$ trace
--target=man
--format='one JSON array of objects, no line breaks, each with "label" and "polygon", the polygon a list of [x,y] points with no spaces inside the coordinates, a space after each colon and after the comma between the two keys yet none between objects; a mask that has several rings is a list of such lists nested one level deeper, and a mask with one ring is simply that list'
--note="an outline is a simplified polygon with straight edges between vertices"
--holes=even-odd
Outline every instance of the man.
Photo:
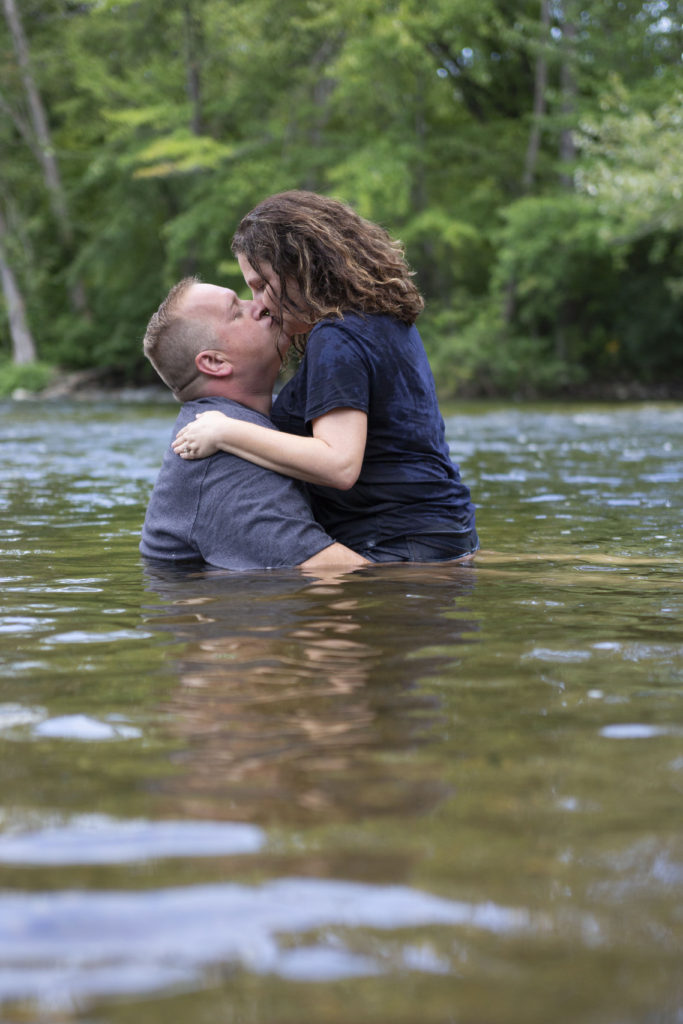
[{"label": "man", "polygon": [[[144,556],[177,563],[203,561],[222,568],[245,570],[299,565],[303,568],[350,567],[366,564],[366,560],[341,544],[335,543],[315,521],[299,482],[221,451],[201,461],[183,460],[168,447],[148,506],[139,547]],[[163,381],[183,404],[172,436],[200,413],[216,409],[228,415],[275,429],[269,415],[274,383],[290,342],[275,319],[248,300],[240,300],[232,290],[186,278],[175,285],[149,322],[143,343],[145,353]]]}]

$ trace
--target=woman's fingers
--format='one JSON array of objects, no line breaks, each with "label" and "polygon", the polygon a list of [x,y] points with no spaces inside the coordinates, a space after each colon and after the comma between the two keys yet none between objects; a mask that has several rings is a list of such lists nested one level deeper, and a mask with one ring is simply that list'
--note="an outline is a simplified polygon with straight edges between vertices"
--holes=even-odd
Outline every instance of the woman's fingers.
[{"label": "woman's fingers", "polygon": [[184,458],[193,458],[196,453],[196,446],[187,436],[184,427],[172,442],[172,446],[174,453]]}]

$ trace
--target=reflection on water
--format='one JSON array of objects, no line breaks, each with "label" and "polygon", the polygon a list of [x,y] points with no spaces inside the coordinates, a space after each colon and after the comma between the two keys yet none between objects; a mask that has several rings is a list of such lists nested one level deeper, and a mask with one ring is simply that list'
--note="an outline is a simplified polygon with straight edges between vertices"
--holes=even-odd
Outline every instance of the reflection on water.
[{"label": "reflection on water", "polygon": [[2,416],[0,687],[0,1018],[35,1022],[72,1020],[177,1024],[190,1020],[381,1022],[468,1020],[509,1024],[670,1021],[683,1018],[681,885],[683,880],[683,633],[681,622],[682,407],[475,408],[448,420],[449,439],[477,499],[484,550],[472,566],[383,566],[319,578],[292,571],[235,574],[218,570],[182,572],[142,565],[136,550],[140,522],[174,415],[173,406],[5,404]]},{"label": "reflection on water", "polygon": [[478,623],[457,610],[474,586],[472,573],[461,567],[417,573],[393,567],[382,572],[315,581],[295,572],[240,574],[218,571],[193,575],[148,570],[148,587],[164,599],[156,614],[146,619],[146,627],[168,632],[181,647],[174,659],[180,684],[164,707],[174,734],[182,739],[182,775],[162,785],[172,795],[170,806],[184,806],[188,813],[224,815],[226,788],[248,819],[284,822],[313,818],[329,821],[364,814],[423,814],[448,792],[438,773],[426,773],[420,764],[405,764],[398,775],[392,753],[402,758],[430,737],[440,713],[440,700],[419,690],[418,680],[451,659],[422,650],[418,638],[424,634],[432,645],[456,645],[476,633]]}]

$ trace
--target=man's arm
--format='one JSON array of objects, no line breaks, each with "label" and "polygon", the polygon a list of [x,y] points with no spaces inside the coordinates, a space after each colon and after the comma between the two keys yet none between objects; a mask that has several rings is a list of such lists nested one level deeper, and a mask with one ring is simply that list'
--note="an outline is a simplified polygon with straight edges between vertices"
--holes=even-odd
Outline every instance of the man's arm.
[{"label": "man's arm", "polygon": [[[179,478],[192,471],[201,475],[196,514],[192,527],[192,541],[205,561],[224,568],[245,569],[303,566],[312,570],[326,569],[349,570],[365,564],[364,559],[355,552],[333,541],[315,520],[302,489],[291,479],[230,455],[219,453],[206,460],[186,461],[171,456]],[[179,479],[178,484],[191,482]]]}]

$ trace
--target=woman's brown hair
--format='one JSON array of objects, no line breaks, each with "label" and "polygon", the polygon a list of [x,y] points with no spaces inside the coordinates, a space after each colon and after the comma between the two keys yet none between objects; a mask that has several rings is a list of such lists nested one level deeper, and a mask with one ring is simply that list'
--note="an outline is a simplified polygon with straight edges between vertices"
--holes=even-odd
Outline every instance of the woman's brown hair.
[{"label": "woman's brown hair", "polygon": [[[382,227],[361,217],[349,205],[313,192],[293,190],[267,197],[242,219],[232,241],[233,254],[244,256],[258,274],[262,275],[262,264],[270,263],[280,283],[281,305],[315,322],[328,317],[341,317],[348,312],[388,314],[407,324],[413,324],[425,304],[414,282],[400,242],[391,238]],[[307,308],[300,310],[287,293],[287,278],[295,280]]]}]

